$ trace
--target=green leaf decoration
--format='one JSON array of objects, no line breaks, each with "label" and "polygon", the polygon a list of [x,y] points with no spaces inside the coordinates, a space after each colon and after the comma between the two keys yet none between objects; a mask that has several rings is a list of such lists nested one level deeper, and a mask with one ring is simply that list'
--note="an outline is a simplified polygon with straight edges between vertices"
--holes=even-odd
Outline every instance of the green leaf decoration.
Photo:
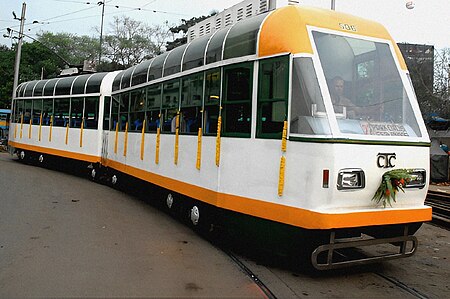
[{"label": "green leaf decoration", "polygon": [[374,195],[372,199],[377,204],[382,204],[384,208],[388,205],[392,207],[391,199],[396,203],[396,195],[399,190],[405,193],[404,188],[411,179],[411,174],[412,170],[404,169],[396,169],[384,173],[382,177],[380,185]]}]

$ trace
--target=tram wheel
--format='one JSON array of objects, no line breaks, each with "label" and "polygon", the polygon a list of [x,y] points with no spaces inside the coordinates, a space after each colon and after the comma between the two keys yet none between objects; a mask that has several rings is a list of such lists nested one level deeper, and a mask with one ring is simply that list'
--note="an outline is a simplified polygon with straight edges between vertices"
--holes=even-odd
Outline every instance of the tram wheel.
[{"label": "tram wheel", "polygon": [[200,219],[200,208],[196,205],[194,204],[191,208],[190,210],[189,217],[192,224],[192,225],[197,226],[199,225]]},{"label": "tram wheel", "polygon": [[173,197],[172,193],[168,193],[166,198],[166,202],[165,203],[167,208],[170,210],[173,208],[175,199],[174,200],[174,195]]},{"label": "tram wheel", "polygon": [[190,222],[191,227],[197,232],[201,234],[211,234],[213,230],[213,218],[212,214],[213,210],[206,205],[198,202],[199,201],[195,201],[188,207],[188,218]]},{"label": "tram wheel", "polygon": [[119,180],[117,174],[113,174],[111,177],[111,182],[112,186],[116,187],[118,186],[118,182]]},{"label": "tram wheel", "polygon": [[27,156],[26,152],[24,150],[20,150],[22,151],[17,152],[17,157],[18,155],[19,160],[23,162]]}]

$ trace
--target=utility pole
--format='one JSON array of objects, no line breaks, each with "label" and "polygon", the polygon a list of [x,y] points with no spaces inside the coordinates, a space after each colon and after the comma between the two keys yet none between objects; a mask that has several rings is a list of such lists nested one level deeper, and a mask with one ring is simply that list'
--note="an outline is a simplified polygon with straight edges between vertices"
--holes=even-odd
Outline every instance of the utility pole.
[{"label": "utility pole", "polygon": [[[20,27],[18,41],[16,52],[15,66],[14,71],[14,80],[13,85],[12,98],[16,97],[15,96],[15,93],[18,85],[19,71],[21,55],[21,50],[23,35],[25,17],[26,5],[25,1],[22,5],[22,9],[20,21]],[[14,12],[13,15],[15,16]],[[15,19],[17,19],[16,16]]]},{"label": "utility pole", "polygon": [[99,60],[98,62],[99,66],[101,62],[102,48],[103,30],[104,15],[105,5],[105,0],[101,1],[100,1],[96,4],[101,5],[102,5],[102,16],[101,20],[100,37],[99,54]]},{"label": "utility pole", "polygon": [[335,10],[335,0],[331,0],[331,10]]}]

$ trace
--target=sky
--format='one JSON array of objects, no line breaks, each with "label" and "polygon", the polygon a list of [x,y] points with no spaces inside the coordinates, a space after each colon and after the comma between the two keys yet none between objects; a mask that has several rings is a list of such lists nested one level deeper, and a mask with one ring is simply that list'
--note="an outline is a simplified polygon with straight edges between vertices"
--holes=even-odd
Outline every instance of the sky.
[{"label": "sky", "polygon": [[[335,0],[336,10],[380,22],[386,27],[396,42],[401,42],[434,45],[436,49],[450,48],[450,0],[414,0],[414,9],[406,9],[406,0]],[[99,0],[25,0],[26,4],[25,23],[24,33],[34,38],[38,32],[47,31],[55,33],[66,32],[78,35],[87,35],[93,37],[99,37],[99,30],[101,22],[102,7],[97,4]],[[124,15],[151,25],[163,24],[167,21],[171,25],[179,25],[181,20],[208,14],[214,10],[221,11],[242,1],[240,0],[106,0],[103,32],[108,33],[110,25],[114,17]],[[0,15],[0,43],[11,47],[12,39],[3,37],[7,32],[8,27],[18,31],[20,22],[14,19],[12,12],[20,19],[23,0],[2,0]],[[314,6],[324,8],[330,8],[331,0],[299,0],[300,5]]]}]

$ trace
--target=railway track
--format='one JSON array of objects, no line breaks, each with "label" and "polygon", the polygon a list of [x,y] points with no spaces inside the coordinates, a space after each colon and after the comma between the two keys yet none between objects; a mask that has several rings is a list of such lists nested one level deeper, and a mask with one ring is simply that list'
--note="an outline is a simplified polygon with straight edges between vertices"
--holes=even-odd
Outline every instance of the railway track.
[{"label": "railway track", "polygon": [[432,207],[432,213],[433,215],[432,222],[450,229],[450,195],[446,193],[442,192],[432,191],[428,191],[427,197],[425,201],[425,204]]}]

